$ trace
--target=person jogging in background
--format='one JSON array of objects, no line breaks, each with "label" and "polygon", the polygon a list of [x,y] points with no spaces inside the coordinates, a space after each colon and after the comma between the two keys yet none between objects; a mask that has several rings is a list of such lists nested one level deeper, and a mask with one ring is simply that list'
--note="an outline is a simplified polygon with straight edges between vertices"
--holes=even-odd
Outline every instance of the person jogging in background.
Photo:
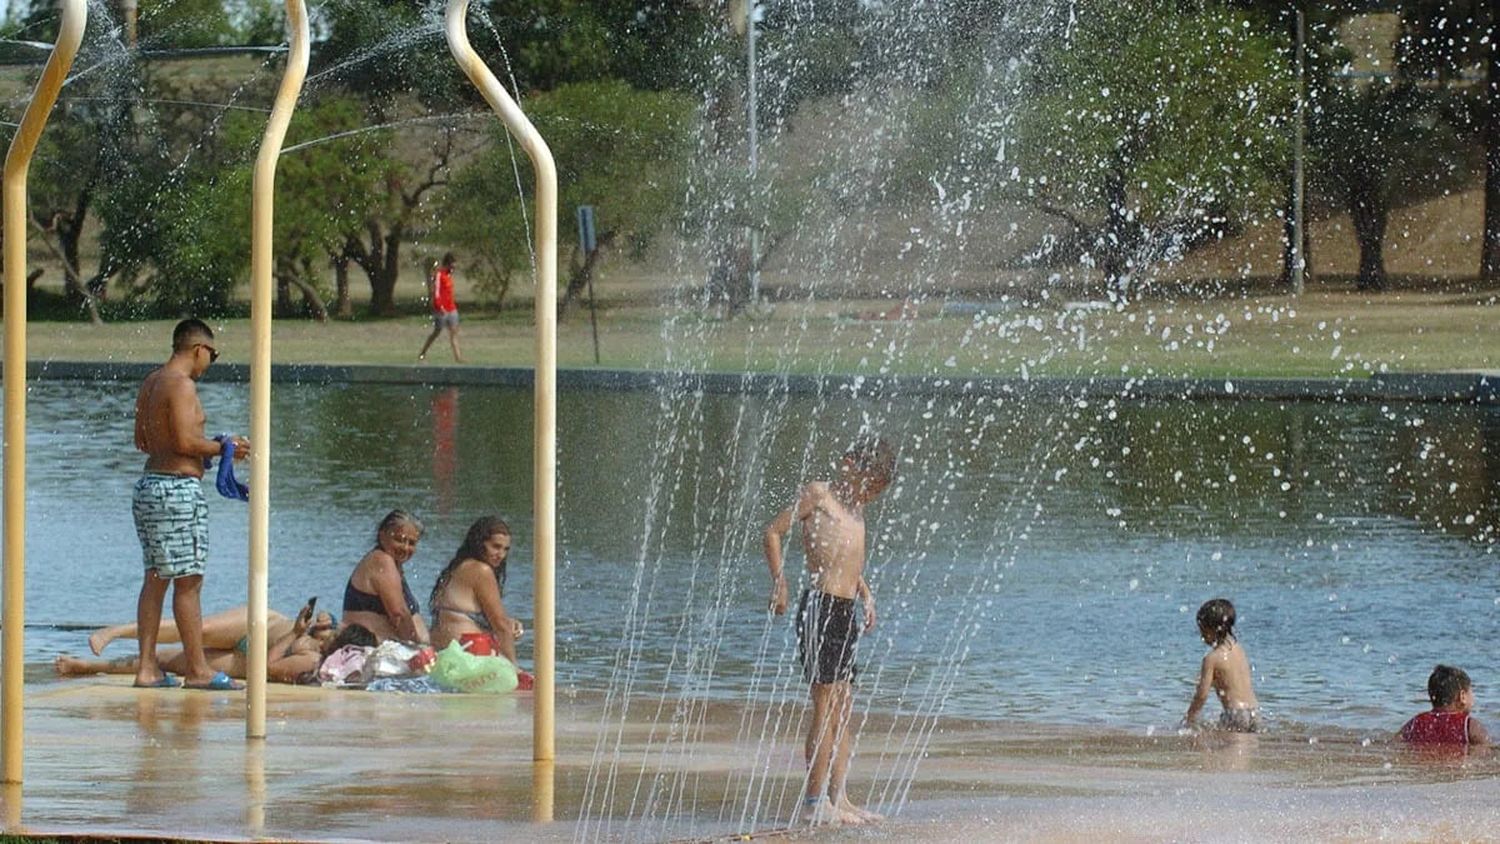
[{"label": "person jogging in background", "polygon": [[464,363],[459,346],[459,315],[454,297],[452,272],[455,264],[454,253],[448,252],[432,269],[427,278],[428,294],[433,313],[433,328],[418,354],[418,361],[424,361],[429,348],[446,327],[450,342],[455,362]]}]

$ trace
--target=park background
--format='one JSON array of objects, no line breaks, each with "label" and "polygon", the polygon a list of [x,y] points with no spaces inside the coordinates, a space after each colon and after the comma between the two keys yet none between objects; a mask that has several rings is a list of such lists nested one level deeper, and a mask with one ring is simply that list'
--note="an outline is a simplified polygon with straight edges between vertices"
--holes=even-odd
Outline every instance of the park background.
[{"label": "park background", "polygon": [[[1488,327],[1500,265],[1500,133],[1493,9],[1479,2],[1137,2],[867,4],[821,0],[758,7],[756,170],[751,173],[745,9],[739,2],[476,2],[475,38],[552,145],[561,166],[563,365],[593,365],[587,297],[592,280],[605,367],[1068,375],[1342,375],[1487,367],[1494,344]],[[531,351],[530,169],[440,49],[440,10],[419,3],[335,1],[313,8],[314,64],[279,167],[276,217],[277,361],[405,362],[426,333],[424,273],[445,250],[456,252],[465,342],[479,364],[526,365]],[[31,176],[34,359],[152,360],[160,356],[159,324],[189,314],[219,321],[231,359],[245,360],[250,167],[281,65],[282,12],[276,3],[181,0],[93,16],[80,60],[45,136]],[[8,4],[0,83],[16,116],[58,21],[51,2]],[[1307,271],[1305,292],[1293,296],[1288,233],[1299,85],[1295,12],[1305,12],[1302,72]],[[599,249],[581,255],[572,212],[581,203],[596,207]],[[900,321],[901,352],[873,362],[868,350],[888,340]],[[693,334],[696,353],[671,359],[669,332]]]}]

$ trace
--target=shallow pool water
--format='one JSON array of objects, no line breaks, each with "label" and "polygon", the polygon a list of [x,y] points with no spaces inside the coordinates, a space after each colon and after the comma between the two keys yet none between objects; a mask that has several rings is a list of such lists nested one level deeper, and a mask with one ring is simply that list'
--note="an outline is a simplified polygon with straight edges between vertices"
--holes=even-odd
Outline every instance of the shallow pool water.
[{"label": "shallow pool water", "polygon": [[[1143,732],[1172,726],[1185,707],[1203,650],[1191,616],[1204,599],[1232,598],[1269,721],[1386,731],[1423,706],[1426,674],[1438,660],[1465,667],[1476,680],[1480,717],[1500,710],[1500,658],[1491,642],[1500,621],[1500,589],[1491,542],[1498,512],[1493,475],[1500,471],[1500,411],[1428,405],[1216,403],[1113,404],[1053,398],[737,396],[640,392],[564,392],[560,399],[559,681],[594,691],[629,677],[634,695],[754,698],[790,684],[791,622],[768,617],[759,529],[862,423],[881,428],[902,448],[899,480],[870,513],[870,581],[880,598],[880,623],[863,645],[861,692],[879,710],[1112,726]],[[519,618],[530,620],[530,393],[508,389],[279,385],[274,389],[271,607],[290,613],[311,595],[337,610],[349,569],[370,546],[376,521],[392,506],[417,511],[429,528],[407,572],[421,602],[472,518],[497,511],[517,529],[506,603]],[[130,487],[143,460],[130,446],[135,384],[38,383],[29,390],[28,659],[84,649],[84,633],[50,627],[132,620],[141,560],[129,513]],[[204,605],[209,612],[244,602],[247,506],[211,495],[211,550]],[[210,432],[247,428],[246,389],[241,385],[202,385]]]}]

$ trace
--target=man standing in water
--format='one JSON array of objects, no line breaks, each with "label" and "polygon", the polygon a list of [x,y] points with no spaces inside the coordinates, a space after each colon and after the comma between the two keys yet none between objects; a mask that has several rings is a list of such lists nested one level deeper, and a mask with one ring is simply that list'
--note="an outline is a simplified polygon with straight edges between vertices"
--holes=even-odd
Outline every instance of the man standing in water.
[{"label": "man standing in water", "polygon": [[863,603],[863,632],[871,631],[876,621],[874,597],[863,575],[866,558],[865,506],[885,491],[894,474],[895,452],[882,438],[868,437],[856,441],[839,459],[834,481],[812,481],[800,489],[796,503],[779,513],[764,530],[764,551],[772,581],[771,610],[781,616],[788,606],[788,587],[783,571],[783,541],[795,523],[800,524],[809,580],[800,597],[797,618],[800,663],[811,688],[812,715],[805,746],[808,776],[800,819],[811,824],[859,824],[879,820],[880,816],[854,806],[847,797],[846,782],[852,747],[852,683],[856,676],[855,647],[861,629],[856,620],[856,597]]},{"label": "man standing in water", "polygon": [[427,284],[433,315],[433,329],[419,352],[418,360],[423,361],[430,347],[444,329],[448,331],[450,343],[455,361],[459,363],[465,362],[459,350],[458,334],[459,330],[459,316],[454,296],[452,271],[455,265],[455,258],[452,252],[446,252],[438,265],[434,266],[428,277]]},{"label": "man standing in water", "polygon": [[[177,683],[162,671],[157,661],[156,646],[165,594],[170,585],[173,591],[173,613],[186,659],[185,684],[191,688],[235,690],[243,687],[221,672],[213,672],[204,655],[200,597],[207,547],[207,509],[201,481],[205,459],[220,455],[221,442],[204,437],[205,416],[196,391],[196,382],[218,357],[212,330],[199,319],[186,319],[175,326],[171,358],[143,381],[136,404],[135,446],[148,455],[143,475],[135,484],[131,509],[144,554],[145,575],[138,602],[137,625],[140,655],[135,681],[136,686],[171,687]],[[236,460],[249,454],[249,441],[232,436]]]}]

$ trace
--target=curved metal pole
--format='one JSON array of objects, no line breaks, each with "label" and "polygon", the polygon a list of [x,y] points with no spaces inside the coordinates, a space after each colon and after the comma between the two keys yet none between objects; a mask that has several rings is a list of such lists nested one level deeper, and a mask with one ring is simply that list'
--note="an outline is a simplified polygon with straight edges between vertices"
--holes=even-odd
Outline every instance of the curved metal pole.
[{"label": "curved metal pole", "polygon": [[554,760],[555,626],[554,562],[555,558],[556,316],[557,177],[553,157],[544,140],[471,46],[466,31],[467,0],[449,0],[446,10],[446,31],[449,48],[461,69],[474,84],[530,158],[536,174],[536,211],[535,236],[537,255],[535,305],[534,512],[534,760]]},{"label": "curved metal pole", "polygon": [[252,336],[250,416],[251,459],[248,600],[249,629],[246,739],[266,738],[266,715],[269,506],[271,451],[270,421],[273,210],[276,166],[309,63],[309,26],[303,0],[285,0],[290,46],[284,73],[263,138],[253,173],[251,284],[251,324]]},{"label": "curved metal pole", "polygon": [[86,0],[63,0],[59,36],[10,146],[3,170],[4,348],[3,517],[3,617],[3,630],[0,634],[0,755],[3,759],[3,782],[21,783],[23,768],[23,683],[24,639],[26,368],[26,270],[27,180],[30,162],[52,108],[80,46],[87,18]]}]

